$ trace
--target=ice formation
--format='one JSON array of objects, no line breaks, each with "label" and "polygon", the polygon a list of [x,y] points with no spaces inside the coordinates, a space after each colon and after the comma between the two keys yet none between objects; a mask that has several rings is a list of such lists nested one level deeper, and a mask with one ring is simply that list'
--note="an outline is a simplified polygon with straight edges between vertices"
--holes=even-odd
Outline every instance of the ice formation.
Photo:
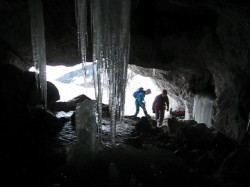
[{"label": "ice formation", "polygon": [[29,0],[29,4],[31,23],[31,38],[32,44],[33,56],[34,66],[36,70],[37,89],[42,91],[41,92],[42,100],[45,108],[47,108],[47,90],[46,69],[46,55],[45,38],[44,29],[43,10],[42,1],[40,0]]},{"label": "ice formation", "polygon": [[212,115],[214,99],[210,95],[204,94],[197,94],[194,98],[193,116],[196,122],[197,121],[199,123],[205,123],[209,128],[211,125],[212,119]]},{"label": "ice formation", "polygon": [[86,147],[90,149],[91,151],[95,151],[96,149],[96,132],[97,128],[96,119],[95,102],[90,100],[85,100],[82,102],[77,104],[75,116],[76,128],[76,132],[78,140],[78,141],[81,145]]},{"label": "ice formation", "polygon": [[[124,113],[125,90],[127,79],[127,71],[129,52],[130,34],[129,30],[130,18],[130,0],[93,0],[89,1],[79,0],[77,2],[78,28],[82,59],[83,63],[86,59],[85,54],[86,56],[86,30],[87,32],[86,23],[87,15],[86,7],[90,7],[91,17],[91,25],[93,45],[93,76],[95,88],[95,92],[97,103],[97,118],[99,129],[99,137],[101,136],[103,91],[104,86],[108,87],[109,93],[109,107],[111,118],[110,130],[112,143],[115,144],[116,124],[118,122],[122,122]],[[86,4],[90,2],[89,6]]]}]

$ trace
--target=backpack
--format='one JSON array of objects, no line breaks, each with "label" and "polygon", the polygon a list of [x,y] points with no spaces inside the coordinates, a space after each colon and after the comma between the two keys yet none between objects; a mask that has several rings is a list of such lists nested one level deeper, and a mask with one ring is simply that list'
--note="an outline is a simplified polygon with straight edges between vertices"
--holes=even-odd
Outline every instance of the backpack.
[{"label": "backpack", "polygon": [[141,86],[139,89],[138,87],[138,91],[137,89],[133,94],[133,97],[136,98],[137,98],[138,94],[142,92],[143,92],[143,88]]}]

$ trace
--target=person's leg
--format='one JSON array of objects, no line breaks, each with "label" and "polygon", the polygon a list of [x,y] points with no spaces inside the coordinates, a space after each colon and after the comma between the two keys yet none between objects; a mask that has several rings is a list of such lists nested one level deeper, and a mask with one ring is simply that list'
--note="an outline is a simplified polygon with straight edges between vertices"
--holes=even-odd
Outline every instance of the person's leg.
[{"label": "person's leg", "polygon": [[155,116],[156,120],[159,120],[160,112],[159,110],[155,110]]},{"label": "person's leg", "polygon": [[145,117],[150,118],[152,117],[146,112],[148,111],[144,110]]},{"label": "person's leg", "polygon": [[159,127],[159,123],[160,111],[157,107],[155,110],[155,119],[157,122],[157,127]]},{"label": "person's leg", "polygon": [[143,105],[141,106],[145,115],[145,117],[150,118],[151,118],[149,114],[147,112],[145,105]]},{"label": "person's leg", "polygon": [[138,101],[136,99],[135,102],[136,111],[134,115],[134,117],[138,117],[137,116],[139,112],[139,108],[140,106]]},{"label": "person's leg", "polygon": [[159,125],[160,127],[162,125],[165,113],[165,109],[161,109],[160,112]]}]

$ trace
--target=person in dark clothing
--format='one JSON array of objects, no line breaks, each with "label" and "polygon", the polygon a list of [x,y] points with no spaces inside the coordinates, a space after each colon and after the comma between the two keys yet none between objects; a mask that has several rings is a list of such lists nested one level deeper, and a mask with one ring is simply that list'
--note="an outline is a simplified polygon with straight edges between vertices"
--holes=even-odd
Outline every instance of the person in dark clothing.
[{"label": "person in dark clothing", "polygon": [[145,115],[145,117],[150,118],[151,118],[149,114],[148,114],[145,106],[145,102],[144,99],[145,95],[147,95],[151,93],[151,90],[149,89],[143,90],[143,87],[142,89],[135,97],[135,103],[136,111],[134,115],[134,117],[138,117],[137,116],[139,112],[140,107],[142,108]]},{"label": "person in dark clothing", "polygon": [[164,89],[161,94],[160,94],[156,96],[152,105],[153,114],[154,112],[155,114],[156,119],[159,123],[158,124],[158,126],[161,126],[164,118],[165,112],[165,108],[168,112],[169,110],[169,99],[167,95],[167,90]]}]

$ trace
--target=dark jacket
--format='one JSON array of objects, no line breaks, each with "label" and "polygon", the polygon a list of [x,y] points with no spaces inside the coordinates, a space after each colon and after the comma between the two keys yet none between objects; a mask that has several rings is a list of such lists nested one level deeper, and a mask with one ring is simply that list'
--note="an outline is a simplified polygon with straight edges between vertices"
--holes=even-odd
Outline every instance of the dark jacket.
[{"label": "dark jacket", "polygon": [[152,109],[153,111],[158,110],[164,110],[166,109],[166,105],[168,110],[169,108],[169,100],[168,96],[164,97],[162,97],[162,94],[160,94],[156,96],[152,106]]}]

